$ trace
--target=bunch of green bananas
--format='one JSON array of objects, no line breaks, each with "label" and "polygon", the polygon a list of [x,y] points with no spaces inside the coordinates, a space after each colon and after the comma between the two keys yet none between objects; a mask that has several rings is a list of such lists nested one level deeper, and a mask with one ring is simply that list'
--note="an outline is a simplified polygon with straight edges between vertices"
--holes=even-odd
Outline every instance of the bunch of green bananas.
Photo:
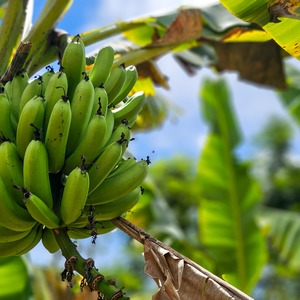
[{"label": "bunch of green bananas", "polygon": [[137,79],[137,69],[133,66],[113,66],[115,52],[111,46],[105,47],[99,51],[91,70],[87,71],[84,45],[80,37],[76,35],[67,46],[62,57],[60,70],[56,72],[49,66],[44,74],[29,81],[26,71],[21,71],[10,81],[0,88],[0,189],[1,193],[0,204],[0,256],[21,255],[32,249],[41,239],[45,247],[51,252],[58,251],[58,246],[52,231],[58,228],[67,228],[70,237],[80,239],[110,231],[115,228],[110,220],[124,214],[136,204],[141,195],[141,184],[147,175],[149,159],[137,161],[133,158],[125,159],[124,153],[131,139],[130,130],[143,106],[145,98],[143,92],[130,93]]}]

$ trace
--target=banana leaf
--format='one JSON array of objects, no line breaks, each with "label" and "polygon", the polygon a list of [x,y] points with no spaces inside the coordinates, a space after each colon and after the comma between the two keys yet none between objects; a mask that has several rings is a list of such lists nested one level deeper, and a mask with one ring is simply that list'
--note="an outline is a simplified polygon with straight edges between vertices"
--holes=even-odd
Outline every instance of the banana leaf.
[{"label": "banana leaf", "polygon": [[[299,15],[297,12],[298,1],[293,1],[295,5],[290,4],[289,7],[285,4],[286,1],[251,0],[247,1],[239,0],[234,1],[230,0],[221,0],[221,3],[234,15],[244,21],[255,23],[262,27],[271,38],[286,51],[291,55],[299,59],[300,57],[300,50],[298,37],[300,33],[300,28]],[[276,4],[276,14],[274,11],[274,4]]]},{"label": "banana leaf", "polygon": [[198,170],[200,191],[199,208],[199,228],[200,240],[206,248],[208,255],[214,260],[217,267],[214,272],[220,275],[231,284],[249,294],[260,276],[263,267],[266,261],[266,250],[264,238],[256,222],[256,216],[257,206],[261,198],[260,186],[251,176],[247,165],[239,162],[234,153],[235,149],[240,141],[240,136],[237,123],[234,119],[234,114],[230,104],[230,99],[225,82],[221,80],[208,80],[204,82],[201,94],[202,108],[205,118],[211,129],[206,139],[199,161]]},{"label": "banana leaf", "polygon": [[23,258],[16,256],[0,258],[0,279],[1,277],[0,286],[0,299],[3,300],[17,299],[24,300],[29,299],[29,295],[31,294],[31,289],[30,280],[27,267]]},{"label": "banana leaf", "polygon": [[280,263],[286,268],[292,272],[299,273],[300,269],[300,247],[299,243],[300,225],[300,217],[299,213],[264,207],[261,211],[259,215],[259,219],[262,225],[265,229],[268,239],[272,249],[278,254]]}]

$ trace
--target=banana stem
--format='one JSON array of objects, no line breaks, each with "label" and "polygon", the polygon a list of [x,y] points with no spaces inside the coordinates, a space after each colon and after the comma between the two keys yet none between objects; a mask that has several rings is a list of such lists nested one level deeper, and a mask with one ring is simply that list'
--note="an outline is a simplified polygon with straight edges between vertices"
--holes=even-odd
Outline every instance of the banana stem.
[{"label": "banana stem", "polygon": [[81,33],[80,35],[85,46],[87,46],[93,44],[102,40],[124,32],[133,29],[140,27],[145,25],[145,22],[119,22],[114,24],[106,26],[93,30]]},{"label": "banana stem", "polygon": [[13,54],[14,49],[20,40],[22,32],[22,28],[25,20],[27,4],[28,4],[28,0],[9,0],[6,8],[5,13],[0,29],[0,55],[1,59],[0,70],[0,75],[4,75],[3,74],[8,66]]},{"label": "banana stem", "polygon": [[32,48],[25,65],[28,73],[32,73],[32,70],[36,70],[40,65],[40,61],[50,45],[51,41],[51,35],[57,22],[58,22],[67,11],[72,4],[73,0],[48,0],[45,5],[39,17],[27,35],[24,40],[28,41],[32,43]]},{"label": "banana stem", "polygon": [[168,53],[174,48],[178,45],[175,44],[167,44],[169,45],[159,46],[154,46],[146,48],[141,48],[133,50],[115,59],[114,62],[113,67],[118,66],[122,64],[131,65],[136,65],[154,58]]},{"label": "banana stem", "polygon": [[[81,287],[87,284],[92,291],[98,291],[100,295],[104,296],[106,300],[107,299],[113,299],[124,300],[129,298],[124,296],[123,292],[115,286],[115,283],[105,279],[105,278],[94,266],[94,261],[90,258],[84,259],[77,250],[75,244],[73,243],[68,235],[66,227],[53,230],[53,233],[57,242],[60,247],[62,254],[66,259],[65,268],[64,272],[62,274],[66,275],[66,279],[70,282],[72,278],[73,270],[74,270],[84,277],[81,283]],[[111,298],[115,295],[120,295],[116,298]]]}]

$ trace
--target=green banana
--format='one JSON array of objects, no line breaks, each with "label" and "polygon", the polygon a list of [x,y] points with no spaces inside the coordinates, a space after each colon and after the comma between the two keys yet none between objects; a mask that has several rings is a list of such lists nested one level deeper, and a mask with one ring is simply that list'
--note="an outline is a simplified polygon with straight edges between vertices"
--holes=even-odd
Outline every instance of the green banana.
[{"label": "green banana", "polygon": [[24,249],[20,251],[19,251],[17,255],[23,255],[27,253],[35,247],[40,241],[42,237],[43,227],[42,225],[38,223],[36,226],[37,227],[35,231],[36,233],[34,237],[31,242],[32,243],[29,243],[27,247],[24,247]]},{"label": "green banana", "polygon": [[114,128],[114,117],[112,111],[109,109],[108,108],[106,115],[106,125],[107,123],[106,133],[104,139],[104,144],[107,145],[112,135]]},{"label": "green banana", "polygon": [[36,222],[29,214],[26,209],[18,205],[9,192],[5,183],[2,177],[0,177],[0,186],[1,194],[0,209],[2,216],[0,220],[0,225],[5,227],[11,230],[19,232],[27,231],[32,229],[36,223]]},{"label": "green banana", "polygon": [[24,185],[26,189],[30,191],[36,195],[45,202],[48,207],[52,209],[53,201],[49,176],[48,157],[47,150],[44,143],[39,140],[32,140],[26,149],[24,157],[23,166]]},{"label": "green banana", "polygon": [[105,234],[115,229],[116,228],[114,224],[113,223],[109,221],[97,222],[94,224],[94,228],[90,228],[90,224],[88,223],[87,218],[85,218],[86,222],[83,222],[87,224],[85,226],[84,224],[81,228],[75,227],[70,227],[68,231],[68,235],[72,238],[77,239],[83,239],[91,237],[94,229],[97,234]]},{"label": "green banana", "polygon": [[111,177],[119,174],[123,172],[130,167],[136,163],[136,159],[132,157],[130,157],[126,159],[122,159],[116,167],[107,177]]},{"label": "green banana", "polygon": [[93,106],[91,114],[91,118],[96,114],[100,107],[101,114],[105,116],[106,116],[108,108],[108,98],[106,90],[105,91],[104,87],[96,87],[95,89]]},{"label": "green banana", "polygon": [[47,67],[46,65],[46,70],[47,70],[44,74],[43,72],[42,79],[42,93],[44,96],[46,88],[50,79],[54,74],[55,73],[53,67],[49,65]]},{"label": "green banana", "polygon": [[110,46],[106,46],[108,47],[101,48],[98,53],[95,59],[93,67],[90,72],[89,75],[90,79],[94,86],[94,87],[98,87],[102,84],[104,84],[110,74],[114,59],[115,52],[113,48]]},{"label": "green banana", "polygon": [[130,167],[126,169],[126,171],[111,177],[106,178],[93,192],[89,194],[88,198],[86,203],[96,205],[113,201],[114,200],[126,195],[137,187],[143,182],[147,175],[148,171],[148,160],[142,160],[138,161]]},{"label": "green banana", "polygon": [[17,148],[15,144],[9,141],[5,141],[0,144],[0,177],[2,178],[8,192],[12,197],[12,199],[20,205],[24,207],[22,199],[22,193],[14,188],[13,185],[18,185],[23,186],[23,168],[22,163],[18,154]]},{"label": "green banana", "polygon": [[104,86],[107,92],[108,98],[108,104],[110,105],[121,90],[122,89],[126,79],[126,72],[122,64],[120,66],[113,68],[109,76],[106,81],[105,80]]},{"label": "green banana", "polygon": [[43,83],[42,78],[43,77],[39,76],[36,78],[27,85],[24,90],[21,97],[19,107],[19,117],[25,105],[33,98],[37,96],[42,95]]},{"label": "green banana", "polygon": [[7,96],[9,100],[10,101],[11,101],[12,93],[12,81],[8,81],[4,86],[4,91]]},{"label": "green banana", "polygon": [[122,88],[115,98],[113,99],[111,104],[114,106],[123,101],[133,88],[138,78],[138,73],[136,67],[133,65],[131,65],[125,68],[126,76],[124,84]]},{"label": "green banana", "polygon": [[2,136],[12,141],[16,140],[15,139],[15,134],[12,127],[11,120],[11,105],[9,100],[3,88],[0,88],[0,132]]},{"label": "green banana", "polygon": [[1,257],[8,256],[18,256],[26,253],[32,249],[39,241],[41,237],[42,231],[42,226],[36,224],[26,236],[20,239],[15,241],[7,242],[0,243],[0,255]]},{"label": "green banana", "polygon": [[90,193],[96,189],[104,180],[116,166],[122,157],[123,150],[122,147],[122,140],[111,143],[104,150],[94,162],[88,169],[90,179],[90,183],[89,192]]},{"label": "green banana", "polygon": [[75,90],[82,78],[82,73],[85,72],[85,65],[86,61],[85,54],[85,49],[81,39],[80,35],[76,35],[72,40],[66,47],[63,54],[61,66],[62,66],[67,76],[69,88],[68,89],[68,97],[72,100]]},{"label": "green banana", "polygon": [[115,120],[115,125],[120,124],[123,119],[129,120],[128,121],[130,126],[131,124],[131,127],[134,123],[138,114],[141,110],[144,104],[145,99],[145,95],[144,92],[137,92],[128,98],[128,100],[122,105],[112,110]]},{"label": "green banana", "polygon": [[92,163],[100,153],[105,141],[106,126],[106,118],[102,115],[96,114],[92,119],[88,125],[84,135],[78,145],[70,156],[65,160],[65,164],[63,170],[64,174],[68,174],[75,168],[80,165],[81,161],[81,156],[83,155],[87,163]]},{"label": "green banana", "polygon": [[0,225],[0,243],[11,242],[21,239],[30,233],[31,229],[26,230],[22,231],[16,231],[8,228],[2,225]]},{"label": "green banana", "polygon": [[131,132],[131,128],[128,124],[127,120],[125,119],[123,120],[122,120],[120,124],[115,128],[106,144],[106,146],[121,139],[125,142],[122,143],[123,150],[123,154],[124,153],[127,147],[130,140]]},{"label": "green banana", "polygon": [[73,99],[72,97],[71,103],[72,119],[71,121],[70,132],[67,144],[67,156],[69,156],[75,149],[84,134],[89,123],[94,101],[94,88],[87,75],[85,73],[84,79],[82,79],[75,89]]},{"label": "green banana", "polygon": [[45,139],[45,143],[48,153],[49,168],[49,172],[54,173],[58,173],[62,168],[64,164],[65,159],[65,155],[70,126],[71,122],[71,118],[72,114],[69,100],[64,95],[54,106],[50,117],[46,133]]},{"label": "green banana", "polygon": [[60,209],[60,213],[62,221],[66,225],[70,225],[80,217],[84,208],[88,194],[89,186],[89,175],[83,168],[77,167],[70,173],[67,179],[63,192]]},{"label": "green banana", "polygon": [[51,253],[53,253],[57,252],[60,248],[55,239],[53,231],[45,227],[43,230],[42,239],[42,243],[45,248]]},{"label": "green banana", "polygon": [[36,128],[42,128],[43,126],[45,109],[44,108],[44,98],[41,96],[36,96],[27,102],[22,111],[19,120],[17,128],[16,137],[16,144],[20,157],[23,159],[27,147],[31,140],[35,138],[35,132]]},{"label": "green banana", "polygon": [[23,189],[23,200],[27,209],[29,213],[32,217],[34,219],[38,222],[50,229],[54,229],[60,227],[59,223],[60,223],[59,219],[55,213],[48,207],[44,201],[35,195]]},{"label": "green banana", "polygon": [[[98,221],[102,221],[111,220],[122,215],[127,212],[136,205],[141,196],[141,187],[139,186],[124,196],[110,202],[97,205],[94,205],[93,210],[94,208],[95,220]],[[85,211],[90,208],[87,206],[85,209]]]},{"label": "green banana", "polygon": [[15,75],[12,80],[11,87],[11,106],[12,118],[17,121],[18,121],[19,117],[19,113],[20,103],[21,97],[24,91],[24,90],[28,84],[28,75],[26,71],[22,70]]},{"label": "green banana", "polygon": [[49,119],[55,104],[62,98],[62,95],[66,95],[68,90],[68,82],[66,74],[61,70],[52,75],[48,82],[47,87],[46,85],[44,96],[45,100],[44,105],[45,103],[45,114],[44,129],[46,132],[48,125]]}]

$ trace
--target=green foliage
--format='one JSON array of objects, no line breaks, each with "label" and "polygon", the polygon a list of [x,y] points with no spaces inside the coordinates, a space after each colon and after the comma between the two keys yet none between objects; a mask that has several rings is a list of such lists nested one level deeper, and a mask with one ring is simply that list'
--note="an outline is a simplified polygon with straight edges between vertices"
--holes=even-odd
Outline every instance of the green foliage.
[{"label": "green foliage", "polygon": [[30,278],[29,277],[28,269],[23,258],[17,257],[11,256],[13,257],[1,258],[0,261],[0,279],[1,277],[0,286],[0,299],[7,300],[14,299],[27,300],[31,292]]},{"label": "green foliage", "polygon": [[284,266],[286,270],[288,270],[296,274],[300,272],[300,247],[298,238],[300,233],[300,217],[299,213],[275,209],[266,208],[260,211],[260,221],[263,225],[267,233],[268,238],[272,249],[273,249],[273,256],[276,252],[278,256],[277,262],[278,266]]},{"label": "green foliage", "polygon": [[234,119],[234,115],[230,107],[230,101],[225,82],[221,80],[207,80],[203,85],[201,94],[205,115],[208,116],[207,112],[209,107],[209,117],[206,118],[211,128],[202,151],[199,162],[200,205],[199,210],[199,221],[200,239],[215,262],[217,274],[223,274],[226,279],[235,286],[246,292],[250,292],[260,276],[263,267],[266,261],[266,249],[264,239],[256,223],[256,216],[257,206],[261,197],[261,192],[258,183],[250,176],[248,167],[244,164],[238,162],[234,154],[234,150],[239,141],[238,128]]}]

